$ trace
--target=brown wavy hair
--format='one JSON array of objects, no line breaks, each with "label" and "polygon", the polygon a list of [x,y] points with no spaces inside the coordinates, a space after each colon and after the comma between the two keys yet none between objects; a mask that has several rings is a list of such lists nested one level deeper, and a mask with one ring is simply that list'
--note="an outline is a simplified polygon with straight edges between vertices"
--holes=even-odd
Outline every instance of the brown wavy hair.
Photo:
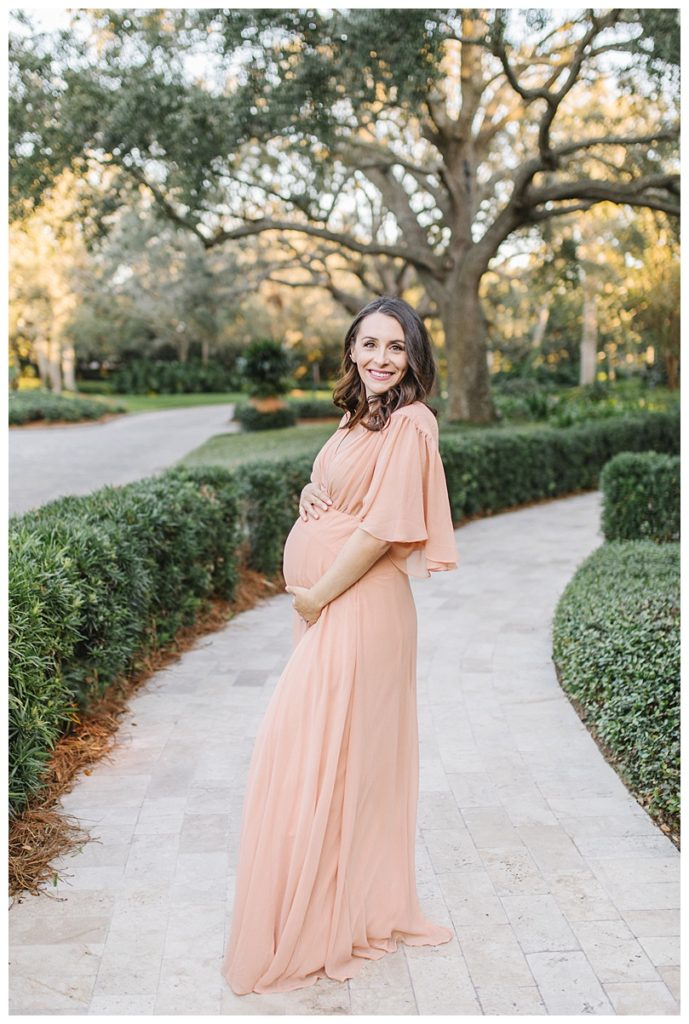
[{"label": "brown wavy hair", "polygon": [[[342,429],[350,429],[368,415],[367,429],[375,431],[383,429],[394,410],[417,401],[425,401],[436,380],[437,372],[430,336],[420,317],[408,303],[399,297],[382,296],[371,301],[357,313],[345,336],[343,356],[339,377],[334,387],[332,399],[335,405],[350,413],[348,421],[342,425]],[[394,317],[403,329],[408,360],[407,370],[402,380],[379,396],[367,397],[364,383],[359,374],[357,365],[350,357],[350,352],[356,339],[360,324],[365,317],[376,312]],[[430,410],[437,416],[436,410]]]}]

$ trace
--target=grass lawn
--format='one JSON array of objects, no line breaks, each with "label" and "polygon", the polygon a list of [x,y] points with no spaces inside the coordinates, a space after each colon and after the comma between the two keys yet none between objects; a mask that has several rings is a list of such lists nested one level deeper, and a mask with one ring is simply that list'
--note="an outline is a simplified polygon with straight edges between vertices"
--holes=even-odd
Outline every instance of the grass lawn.
[{"label": "grass lawn", "polygon": [[279,461],[301,455],[315,454],[336,429],[339,420],[335,419],[328,423],[308,423],[292,427],[243,433],[217,435],[186,455],[178,464],[187,466],[216,465],[231,468],[250,461],[259,460]]},{"label": "grass lawn", "polygon": [[85,394],[81,397],[96,398],[108,402],[124,405],[129,412],[141,412],[198,406],[235,403],[246,398],[242,394],[229,392],[225,393],[191,394],[135,395],[128,394],[96,395]]},{"label": "grass lawn", "polygon": [[[256,460],[267,460],[275,462],[300,455],[315,455],[320,448],[336,429],[339,421],[335,417],[329,422],[303,423],[294,427],[234,434],[215,435],[202,445],[188,453],[179,463],[187,466],[216,465],[232,468],[244,463]],[[505,426],[486,427],[469,424],[446,426],[440,422],[440,436],[454,436],[458,433],[489,429],[504,430]],[[538,423],[528,424],[519,424],[520,429],[539,429],[542,425]]]}]

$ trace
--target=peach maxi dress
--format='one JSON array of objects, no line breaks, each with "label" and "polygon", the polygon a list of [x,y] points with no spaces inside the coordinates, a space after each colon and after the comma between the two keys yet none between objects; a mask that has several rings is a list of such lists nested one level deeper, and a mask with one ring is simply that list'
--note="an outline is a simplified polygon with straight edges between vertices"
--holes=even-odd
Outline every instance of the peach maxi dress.
[{"label": "peach maxi dress", "polygon": [[394,544],[361,578],[324,608],[317,622],[309,627],[294,610],[294,644],[257,734],[249,770],[242,815],[233,917],[221,973],[236,994],[282,992],[312,985],[320,978],[344,980],[355,976],[366,963],[398,948],[396,939],[411,945],[436,945],[451,940],[453,932],[426,919],[418,903],[415,874],[415,843],[419,764],[416,688],[417,618],[409,578],[457,568],[458,558],[435,417],[421,401],[396,410],[382,432],[370,432],[360,423],[350,431],[336,430],[316,456],[310,480],[324,486],[334,502],[317,520],[297,518],[284,546],[283,572],[287,585],[311,586],[325,572],[352,531],[361,528]]}]

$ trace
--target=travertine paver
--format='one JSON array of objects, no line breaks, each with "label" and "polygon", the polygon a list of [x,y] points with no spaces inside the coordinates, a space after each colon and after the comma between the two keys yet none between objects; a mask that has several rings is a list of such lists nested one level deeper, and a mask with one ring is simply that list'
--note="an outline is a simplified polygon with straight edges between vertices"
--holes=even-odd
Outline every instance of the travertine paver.
[{"label": "travertine paver", "polygon": [[18,514],[67,494],[84,495],[106,485],[121,485],[161,472],[214,435],[238,431],[238,424],[231,419],[235,407],[230,403],[129,414],[101,422],[77,424],[13,428],[8,431],[9,479],[9,513]]},{"label": "travertine paver", "polygon": [[550,623],[555,604],[578,565],[599,543],[600,493],[595,492],[474,521],[457,531],[460,570],[412,583],[419,614],[419,718],[421,769],[416,871],[422,905],[431,918],[454,928],[457,937],[440,947],[404,947],[370,964],[348,984],[322,979],[315,986],[287,994],[235,996],[219,974],[230,916],[245,778],[256,732],[291,645],[290,598],[282,594],[239,616],[148,682],[131,703],[111,762],[101,762],[62,800],[66,809],[88,824],[100,839],[55,866],[68,872],[50,897],[29,897],[10,910],[12,1012],[251,1014],[677,1014],[679,1010],[679,854],[616,777],[560,689],[551,659]]}]

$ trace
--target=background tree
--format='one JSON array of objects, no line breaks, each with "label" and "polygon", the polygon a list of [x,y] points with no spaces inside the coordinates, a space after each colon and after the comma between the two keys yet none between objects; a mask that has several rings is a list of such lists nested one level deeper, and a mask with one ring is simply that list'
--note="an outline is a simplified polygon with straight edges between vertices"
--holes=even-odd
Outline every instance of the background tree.
[{"label": "background tree", "polygon": [[79,224],[73,220],[73,197],[80,184],[71,172],[66,171],[56,183],[45,203],[24,219],[11,225],[9,235],[9,250],[13,271],[9,278],[10,346],[16,364],[33,354],[41,384],[59,394],[64,389],[75,390],[75,349],[69,326],[77,304],[76,276],[87,260],[87,251]]},{"label": "background tree", "polygon": [[[267,231],[296,232],[360,257],[381,257],[411,268],[443,326],[447,362],[449,419],[492,420],[484,312],[480,300],[481,281],[504,242],[522,229],[608,202],[678,214],[677,112],[643,68],[672,60],[677,12],[656,23],[657,46],[635,9],[575,12],[557,24],[551,11],[457,10],[397,10],[393,21],[385,10],[323,11],[297,10],[83,11],[99,47],[97,55],[73,33],[49,59],[31,40],[13,43],[12,169],[15,204],[39,200],[56,166],[95,160],[120,171],[119,197],[143,185],[170,219],[196,236],[207,250]],[[635,103],[633,114],[579,118],[575,135],[559,130],[562,114],[573,117],[602,78]],[[373,198],[371,213],[349,224],[347,216],[360,193]],[[197,55],[204,56],[204,77],[188,74]]]}]

